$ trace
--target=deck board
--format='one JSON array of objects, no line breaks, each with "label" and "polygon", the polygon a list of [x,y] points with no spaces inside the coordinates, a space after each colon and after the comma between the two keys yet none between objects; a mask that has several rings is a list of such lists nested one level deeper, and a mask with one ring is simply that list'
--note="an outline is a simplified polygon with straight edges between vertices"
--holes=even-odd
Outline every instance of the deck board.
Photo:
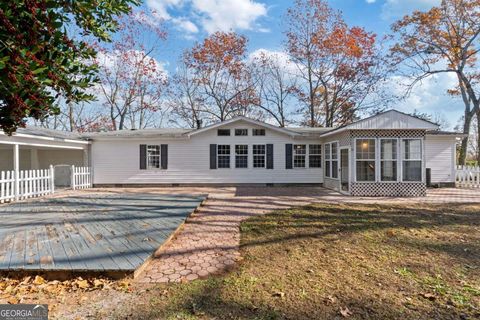
[{"label": "deck board", "polygon": [[133,272],[137,268],[158,249],[206,197],[202,195],[168,195],[133,193],[111,194],[93,194],[83,193],[63,198],[46,198],[28,202],[0,205],[0,220],[5,223],[0,224],[0,271],[17,271],[21,270],[34,271],[117,271]]}]

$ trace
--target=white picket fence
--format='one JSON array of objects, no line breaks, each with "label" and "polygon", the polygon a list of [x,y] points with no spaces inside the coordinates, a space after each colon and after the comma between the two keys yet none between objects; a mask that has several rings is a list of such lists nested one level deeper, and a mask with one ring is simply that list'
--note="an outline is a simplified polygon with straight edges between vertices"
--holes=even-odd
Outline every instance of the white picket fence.
[{"label": "white picket fence", "polygon": [[54,192],[54,170],[52,165],[49,169],[35,170],[22,170],[18,172],[18,179],[16,176],[15,171],[4,171],[0,172],[0,203],[1,203],[46,195]]},{"label": "white picket fence", "polygon": [[456,186],[466,188],[480,188],[480,166],[457,166],[456,175]]},{"label": "white picket fence", "polygon": [[[19,170],[17,178],[15,171],[0,171],[0,203],[3,203],[51,194],[55,192],[55,174],[54,167],[51,165],[49,169],[33,170]],[[79,167],[71,166],[71,187],[73,190],[78,189],[84,189],[92,187],[91,167]]]},{"label": "white picket fence", "polygon": [[71,176],[72,188],[73,190],[90,188],[92,187],[91,168],[89,167],[77,167],[73,166],[72,165],[71,170],[72,178]]}]

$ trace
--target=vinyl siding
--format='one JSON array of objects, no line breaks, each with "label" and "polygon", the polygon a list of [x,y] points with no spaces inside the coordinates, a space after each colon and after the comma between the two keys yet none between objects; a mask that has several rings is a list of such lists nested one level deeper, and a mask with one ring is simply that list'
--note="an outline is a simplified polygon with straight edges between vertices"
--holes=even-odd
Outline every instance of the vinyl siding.
[{"label": "vinyl siding", "polygon": [[[224,184],[247,183],[323,183],[322,168],[308,169],[285,169],[285,144],[318,144],[320,140],[302,140],[294,139],[284,134],[266,129],[266,136],[252,136],[252,125],[240,122],[221,127],[224,129],[231,129],[231,136],[217,136],[217,129],[212,129],[193,136],[189,139],[178,140],[166,140],[153,138],[133,140],[125,139],[121,141],[117,140],[95,140],[92,145],[92,162],[95,184]],[[139,170],[139,144],[168,144],[168,170]],[[231,169],[210,169],[210,144],[231,144]],[[274,169],[258,168],[253,168],[252,144],[274,144]],[[236,144],[249,144],[248,169],[235,169],[234,148]],[[234,136],[234,128],[249,128],[249,136]]]},{"label": "vinyl siding", "polygon": [[456,160],[455,162],[456,144],[455,137],[447,136],[428,136],[427,134],[425,141],[426,164],[426,168],[431,168],[431,183],[450,183],[455,182],[455,168]]}]

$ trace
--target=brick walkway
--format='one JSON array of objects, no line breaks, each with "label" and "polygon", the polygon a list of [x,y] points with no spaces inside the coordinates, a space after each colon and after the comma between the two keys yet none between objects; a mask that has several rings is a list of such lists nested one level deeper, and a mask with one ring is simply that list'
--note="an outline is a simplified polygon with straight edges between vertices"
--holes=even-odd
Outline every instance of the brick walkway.
[{"label": "brick walkway", "polygon": [[374,203],[417,202],[430,202],[434,203],[451,202],[480,202],[480,189],[430,189],[427,197],[415,198],[363,198],[344,196],[332,191],[321,188],[303,187],[273,188],[251,187],[252,188],[203,188],[151,189],[147,192],[160,193],[166,192],[173,193],[208,193],[209,197],[205,204],[195,214],[190,217],[173,239],[157,252],[154,257],[139,274],[136,279],[140,282],[174,282],[187,281],[226,271],[241,259],[239,251],[240,236],[239,227],[241,221],[255,215],[264,214],[276,209],[284,209],[294,206],[303,205],[314,202]]}]

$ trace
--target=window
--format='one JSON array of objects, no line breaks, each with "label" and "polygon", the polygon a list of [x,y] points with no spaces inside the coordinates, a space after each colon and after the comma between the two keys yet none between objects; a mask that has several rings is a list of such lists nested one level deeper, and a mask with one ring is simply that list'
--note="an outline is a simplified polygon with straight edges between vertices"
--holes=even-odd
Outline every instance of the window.
[{"label": "window", "polygon": [[265,162],[266,150],[265,145],[253,145],[253,167],[256,168],[265,168],[265,166],[266,160]]},{"label": "window", "polygon": [[230,136],[230,129],[218,129],[217,131],[217,135],[220,136]]},{"label": "window", "polygon": [[332,175],[331,173],[332,178],[338,178],[338,144],[339,143],[335,142],[331,144],[331,153],[332,171]]},{"label": "window", "polygon": [[338,142],[333,142],[325,144],[325,176],[328,177],[336,179],[338,178]]},{"label": "window", "polygon": [[248,129],[235,129],[235,136],[248,136]]},{"label": "window", "polygon": [[147,169],[159,169],[160,167],[160,145],[148,145],[147,148]]},{"label": "window", "polygon": [[293,148],[293,164],[294,168],[305,168],[306,166],[306,145],[294,145]]},{"label": "window", "polygon": [[367,182],[372,181],[376,181],[375,169],[376,149],[376,139],[356,139],[356,181],[363,181]]},{"label": "window", "polygon": [[329,144],[325,144],[325,176],[327,177],[331,177],[330,173],[331,165],[331,145]]},{"label": "window", "polygon": [[235,148],[235,167],[238,168],[248,168],[248,145],[236,145]]},{"label": "window", "polygon": [[422,147],[420,139],[402,139],[403,162],[402,160],[403,181],[422,181]]},{"label": "window", "polygon": [[252,135],[255,136],[265,136],[265,129],[252,129]]},{"label": "window", "polygon": [[380,177],[381,181],[397,181],[397,139],[380,139]]},{"label": "window", "polygon": [[312,168],[321,168],[321,145],[315,144],[317,145],[309,145],[309,167]]},{"label": "window", "polygon": [[230,145],[218,145],[217,148],[217,159],[218,163],[217,164],[218,168],[230,168]]}]

